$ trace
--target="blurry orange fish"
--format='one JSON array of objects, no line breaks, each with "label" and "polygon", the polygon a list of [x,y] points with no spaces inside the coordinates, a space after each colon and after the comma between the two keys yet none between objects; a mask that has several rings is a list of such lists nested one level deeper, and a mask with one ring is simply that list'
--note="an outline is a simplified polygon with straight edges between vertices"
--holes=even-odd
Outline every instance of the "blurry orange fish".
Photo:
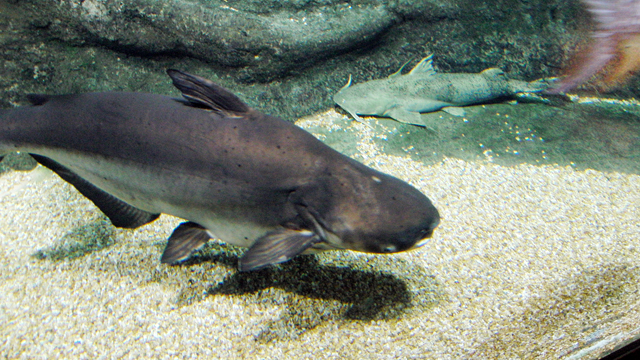
[{"label": "blurry orange fish", "polygon": [[585,55],[582,62],[563,79],[556,84],[553,89],[548,90],[548,93],[562,93],[572,89],[585,82],[601,70],[616,57],[616,62],[607,72],[603,83],[609,88],[622,83],[624,79],[633,74],[640,68],[640,0],[583,0],[597,23],[597,29],[592,36],[594,40]]}]

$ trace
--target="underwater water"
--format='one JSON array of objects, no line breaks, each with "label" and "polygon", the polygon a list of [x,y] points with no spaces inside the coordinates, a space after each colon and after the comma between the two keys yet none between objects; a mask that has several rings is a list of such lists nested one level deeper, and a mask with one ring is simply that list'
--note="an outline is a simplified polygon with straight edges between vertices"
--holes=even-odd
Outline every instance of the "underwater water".
[{"label": "underwater water", "polygon": [[[407,60],[414,64],[428,52],[435,53],[439,73],[475,73],[490,67],[502,67],[510,77],[529,80],[556,75],[557,67],[541,65],[566,55],[589,36],[589,20],[579,1],[543,2],[529,10],[527,2],[515,2],[498,14],[499,1],[488,1],[472,11],[466,2],[204,1],[66,1],[44,6],[0,0],[1,109],[27,105],[26,93],[75,93],[93,91],[140,91],[178,96],[164,70],[169,67],[185,69],[224,85],[256,109],[284,117],[338,151],[378,170],[404,180],[429,197],[442,217],[431,239],[417,250],[386,255],[341,250],[298,256],[287,262],[251,272],[238,272],[237,264],[245,249],[215,239],[177,267],[159,263],[168,237],[182,219],[166,215],[135,230],[115,228],[96,206],[69,184],[22,153],[6,155],[0,166],[0,356],[10,359],[57,358],[388,359],[597,359],[640,336],[640,220],[640,104],[635,99],[637,78],[616,93],[598,94],[588,85],[569,96],[542,96],[534,100],[496,101],[465,107],[463,117],[439,111],[419,115],[427,127],[404,124],[391,119],[364,116],[360,122],[330,101],[351,73],[358,83],[391,75]],[[528,13],[521,25],[548,32],[540,35],[520,35],[510,13]],[[229,28],[217,38],[208,36],[222,24]],[[284,56],[268,50],[280,42]],[[171,38],[180,29],[180,43]]]}]

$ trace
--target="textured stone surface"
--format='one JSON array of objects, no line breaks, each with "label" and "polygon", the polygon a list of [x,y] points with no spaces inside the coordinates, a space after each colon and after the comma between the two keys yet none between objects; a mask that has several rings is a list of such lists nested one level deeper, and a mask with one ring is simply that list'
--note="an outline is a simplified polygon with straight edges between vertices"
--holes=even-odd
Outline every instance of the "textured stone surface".
[{"label": "textured stone surface", "polygon": [[490,67],[499,67],[508,72],[511,78],[530,80],[556,74],[578,43],[589,36],[590,21],[577,1],[514,1],[494,0],[481,2],[468,0],[426,1],[207,1],[103,0],[23,1],[3,0],[0,4],[0,92],[0,104],[4,107],[24,101],[23,95],[28,92],[55,93],[106,90],[126,90],[171,93],[163,72],[167,67],[175,67],[211,78],[237,92],[253,106],[291,119],[333,106],[331,98],[351,74],[355,83],[387,76],[409,60],[415,62],[429,53],[435,53],[434,62],[441,72],[477,72]]},{"label": "textured stone surface", "polygon": [[350,3],[335,1],[285,1],[281,2],[178,0],[159,1],[153,0],[65,0],[60,2],[39,3],[37,13],[49,13],[48,17],[39,19],[41,28],[50,36],[78,44],[96,44],[127,54],[189,56],[220,67],[246,68],[243,80],[268,80],[295,68],[305,67],[323,59],[355,49],[373,41],[403,19],[402,11],[428,15],[431,19],[454,12],[452,7],[437,1],[421,1],[412,7],[398,6],[392,1],[358,1]]}]

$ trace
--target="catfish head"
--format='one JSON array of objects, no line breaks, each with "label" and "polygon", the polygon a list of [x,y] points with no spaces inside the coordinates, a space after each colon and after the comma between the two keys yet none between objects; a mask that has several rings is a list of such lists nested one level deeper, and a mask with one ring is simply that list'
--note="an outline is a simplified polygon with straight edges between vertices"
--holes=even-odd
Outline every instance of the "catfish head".
[{"label": "catfish head", "polygon": [[388,79],[373,80],[351,86],[351,75],[347,84],[338,92],[334,95],[333,99],[336,104],[351,114],[357,121],[363,121],[359,115],[374,115],[383,116],[388,109],[393,106],[389,104],[390,99],[389,95],[385,90],[387,86]]},{"label": "catfish head", "polygon": [[431,236],[440,219],[438,212],[429,199],[415,188],[401,180],[366,167],[354,161],[349,161],[345,166],[325,173],[322,177],[292,193],[292,200],[297,206],[319,229],[315,230],[323,239],[313,246],[318,249],[346,249],[374,253],[391,253],[409,250],[424,245]]},{"label": "catfish head", "polygon": [[338,166],[332,166],[310,181],[298,187],[290,193],[288,203],[298,215],[294,219],[282,225],[280,229],[269,233],[257,240],[242,257],[239,262],[240,271],[255,270],[272,264],[284,262],[300,254],[328,250],[351,250],[373,253],[394,253],[421,247],[431,237],[440,220],[439,213],[427,197],[415,188],[401,180],[374,170],[345,157],[346,161],[340,161]]}]

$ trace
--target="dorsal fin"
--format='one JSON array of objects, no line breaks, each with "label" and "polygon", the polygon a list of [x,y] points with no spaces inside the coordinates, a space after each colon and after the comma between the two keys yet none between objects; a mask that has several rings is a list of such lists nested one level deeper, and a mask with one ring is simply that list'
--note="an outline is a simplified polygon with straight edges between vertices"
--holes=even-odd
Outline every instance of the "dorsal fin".
[{"label": "dorsal fin", "polygon": [[34,106],[38,106],[44,104],[50,100],[52,96],[51,95],[41,94],[27,94],[26,96],[28,101]]},{"label": "dorsal fin", "polygon": [[182,93],[183,97],[192,103],[200,106],[204,106],[218,112],[247,113],[251,108],[231,92],[209,80],[204,78],[174,69],[168,69],[167,73],[172,79],[174,84]]},{"label": "dorsal fin", "polygon": [[350,73],[347,84],[341,88],[338,92],[342,91],[350,87],[351,85],[352,78]]},{"label": "dorsal fin", "polygon": [[506,76],[504,72],[504,71],[499,68],[490,68],[486,69],[479,73],[485,76],[495,78],[499,77]]},{"label": "dorsal fin", "polygon": [[436,72],[434,68],[433,67],[432,60],[433,54],[431,54],[421,60],[407,75],[425,74],[432,75],[436,74]]},{"label": "dorsal fin", "polygon": [[412,60],[409,60],[403,64],[399,69],[399,70],[392,74],[387,77],[390,79],[403,75],[402,74],[402,72],[403,68]]}]

